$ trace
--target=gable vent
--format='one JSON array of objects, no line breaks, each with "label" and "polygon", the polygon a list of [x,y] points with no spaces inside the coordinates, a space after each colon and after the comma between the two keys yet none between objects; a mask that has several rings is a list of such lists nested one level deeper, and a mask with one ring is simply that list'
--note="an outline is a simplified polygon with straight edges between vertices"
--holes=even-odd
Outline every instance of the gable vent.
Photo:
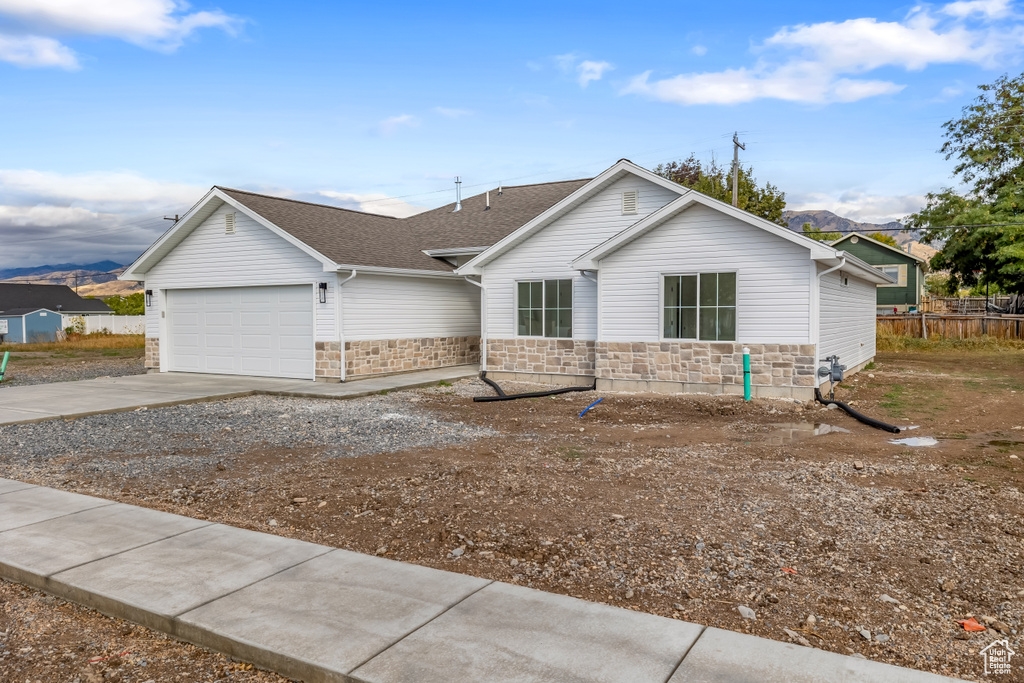
[{"label": "gable vent", "polygon": [[225,213],[225,234],[235,234],[235,212]]},{"label": "gable vent", "polygon": [[622,192],[622,215],[635,215],[638,211],[638,190],[632,190]]}]

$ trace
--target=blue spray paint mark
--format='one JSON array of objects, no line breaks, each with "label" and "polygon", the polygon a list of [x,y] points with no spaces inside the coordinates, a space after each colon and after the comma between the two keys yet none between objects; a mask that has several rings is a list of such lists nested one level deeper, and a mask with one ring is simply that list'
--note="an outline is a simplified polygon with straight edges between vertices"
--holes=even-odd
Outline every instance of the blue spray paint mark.
[{"label": "blue spray paint mark", "polygon": [[580,413],[579,417],[582,418],[588,411],[599,403],[603,401],[603,398],[601,398],[591,404]]}]

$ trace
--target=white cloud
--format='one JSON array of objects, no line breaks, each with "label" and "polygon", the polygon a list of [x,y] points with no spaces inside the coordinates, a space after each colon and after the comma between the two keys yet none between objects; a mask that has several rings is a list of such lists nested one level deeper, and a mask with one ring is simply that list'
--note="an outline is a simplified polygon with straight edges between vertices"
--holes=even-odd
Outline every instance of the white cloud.
[{"label": "white cloud", "polygon": [[942,12],[951,16],[960,17],[966,17],[977,14],[990,19],[1007,17],[1011,12],[1010,0],[970,0],[949,3],[942,8]]},{"label": "white cloud", "polygon": [[797,211],[820,210],[827,210],[839,215],[856,221],[872,223],[884,223],[900,220],[909,214],[919,211],[926,205],[926,197],[922,195],[875,195],[855,190],[850,190],[837,195],[822,193],[810,193],[794,197],[787,205],[787,210]]},{"label": "white cloud", "polygon": [[411,114],[403,114],[386,118],[377,124],[377,132],[381,135],[386,136],[390,136],[396,133],[399,129],[409,127],[417,127],[419,124],[419,119]]},{"label": "white cloud", "polygon": [[70,70],[79,69],[78,61],[73,51],[54,39],[36,36],[15,36],[0,34],[0,61],[8,62],[24,68],[37,67],[55,67]]},{"label": "white cloud", "polygon": [[[735,104],[766,98],[809,103],[848,102],[902,91],[905,86],[889,81],[858,77],[882,67],[898,67],[907,70],[920,70],[932,64],[968,63],[991,67],[997,66],[1009,55],[1020,52],[1024,31],[1020,24],[1005,21],[995,25],[968,20],[969,16],[982,10],[953,9],[950,14],[959,18],[942,20],[925,8],[915,8],[902,22],[886,22],[871,18],[784,27],[765,40],[758,50],[762,55],[753,66],[733,68],[720,72],[690,73],[652,81],[650,70],[633,78],[623,91],[685,105],[704,104]],[[985,12],[1001,12],[998,0],[980,0],[969,5],[985,5]]]},{"label": "white cloud", "polygon": [[447,118],[460,118],[472,115],[474,112],[470,110],[455,108],[448,108],[439,106],[432,109],[438,114]]},{"label": "white cloud", "polygon": [[578,74],[577,79],[580,86],[584,88],[592,81],[600,80],[606,72],[614,68],[610,63],[604,61],[596,62],[598,61],[584,60],[576,68]]},{"label": "white cloud", "polygon": [[364,194],[348,193],[326,190],[322,190],[315,193],[316,198],[309,201],[325,203],[366,212],[402,218],[422,212],[426,207],[412,205],[400,199],[392,198],[380,193],[368,193]]},{"label": "white cloud", "polygon": [[84,262],[109,258],[123,262],[133,259],[154,241],[169,225],[161,216],[184,212],[207,191],[206,187],[151,179],[132,172],[101,172],[77,174],[63,174],[25,169],[0,169],[0,231],[4,236],[4,247],[0,252],[0,267],[35,265],[58,262]]},{"label": "white cloud", "polygon": [[53,66],[73,69],[77,63],[71,50],[58,42],[56,38],[71,35],[83,35],[116,38],[147,48],[168,52],[174,51],[195,31],[205,28],[218,28],[233,34],[240,21],[218,10],[189,12],[187,3],[177,0],[0,0],[0,18],[20,29],[12,34],[10,27],[0,41],[22,40],[39,57],[26,59],[23,50],[11,54],[0,46],[0,59],[21,66]]},{"label": "white cloud", "polygon": [[706,46],[700,45],[694,45],[690,50],[694,55],[699,56],[703,56],[707,54],[708,50]]},{"label": "white cloud", "polygon": [[565,53],[567,54],[557,55],[552,58],[557,68],[565,74],[569,74],[573,72],[576,64],[580,57],[575,53]]}]

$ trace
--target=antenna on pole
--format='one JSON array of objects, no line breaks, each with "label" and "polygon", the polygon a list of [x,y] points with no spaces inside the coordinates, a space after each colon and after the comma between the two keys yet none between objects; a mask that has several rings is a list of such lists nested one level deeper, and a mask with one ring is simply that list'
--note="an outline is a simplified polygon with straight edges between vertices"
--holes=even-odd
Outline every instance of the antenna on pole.
[{"label": "antenna on pole", "polygon": [[738,132],[734,132],[733,141],[734,147],[733,172],[732,203],[733,206],[738,207],[738,183],[739,157],[738,153],[741,148],[745,151],[745,144],[740,143],[738,139]]},{"label": "antenna on pole", "polygon": [[162,219],[166,220],[170,220],[175,222],[175,223],[179,221],[179,217],[176,213],[173,218],[169,217],[165,217]]},{"label": "antenna on pole", "polygon": [[458,176],[455,177],[456,195],[456,205],[452,212],[457,212],[461,210],[462,207],[461,202],[461,178]]}]

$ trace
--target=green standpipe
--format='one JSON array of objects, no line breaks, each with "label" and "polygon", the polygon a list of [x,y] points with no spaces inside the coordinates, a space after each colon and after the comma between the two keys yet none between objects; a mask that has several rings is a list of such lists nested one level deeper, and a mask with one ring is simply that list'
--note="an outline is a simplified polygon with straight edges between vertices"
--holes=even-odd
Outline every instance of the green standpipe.
[{"label": "green standpipe", "polygon": [[0,381],[3,381],[5,374],[10,354],[10,351],[5,351],[3,357],[2,363],[0,363]]},{"label": "green standpipe", "polygon": [[744,391],[744,401],[751,401],[751,388],[750,365],[750,352],[749,348],[745,347],[743,349],[743,369]]}]

